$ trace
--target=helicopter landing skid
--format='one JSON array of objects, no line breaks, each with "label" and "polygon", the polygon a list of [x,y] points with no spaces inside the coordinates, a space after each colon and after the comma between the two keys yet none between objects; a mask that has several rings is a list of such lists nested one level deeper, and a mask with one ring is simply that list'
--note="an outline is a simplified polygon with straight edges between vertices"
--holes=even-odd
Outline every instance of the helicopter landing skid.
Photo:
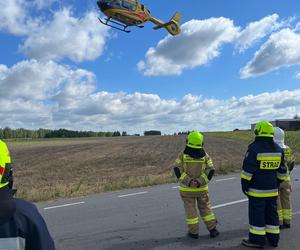
[{"label": "helicopter landing skid", "polygon": [[[113,28],[124,32],[128,33],[132,32],[130,30],[126,30],[126,29],[128,26],[129,25],[124,25],[115,21],[111,20],[111,18],[105,18],[105,21],[102,21],[101,18],[98,17],[99,21],[103,24],[105,25]],[[121,28],[117,26],[115,26],[109,23],[112,23],[120,26],[124,28]]]}]

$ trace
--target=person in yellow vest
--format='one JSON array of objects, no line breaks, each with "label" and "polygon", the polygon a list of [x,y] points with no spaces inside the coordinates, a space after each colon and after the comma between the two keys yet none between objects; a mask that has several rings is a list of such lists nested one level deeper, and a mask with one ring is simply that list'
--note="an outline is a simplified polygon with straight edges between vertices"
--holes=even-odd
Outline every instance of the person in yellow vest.
[{"label": "person in yellow vest", "polygon": [[2,179],[2,183],[0,183],[0,188],[2,187],[3,183],[9,182],[9,188],[11,188],[12,190],[13,184],[13,169],[12,167],[10,154],[7,146],[5,142],[1,140],[0,141],[0,150],[1,160],[6,167],[5,168],[0,167],[0,175],[3,176]]},{"label": "person in yellow vest", "polygon": [[186,217],[186,221],[188,228],[188,236],[197,239],[199,232],[199,219],[198,210],[207,228],[210,233],[210,237],[214,238],[220,234],[216,228],[217,221],[212,209],[208,191],[208,184],[214,175],[215,169],[212,161],[208,154],[205,151],[203,147],[204,136],[198,131],[194,131],[189,133],[187,139],[187,143],[183,153],[177,158],[173,167],[176,176],[180,184],[179,191],[184,205]]},{"label": "person in yellow vest", "polygon": [[[280,228],[282,229],[286,228],[290,228],[292,217],[291,194],[291,182],[290,175],[287,180],[282,182],[280,185],[279,190],[279,194],[277,202],[279,220]],[[294,167],[295,163],[295,158],[291,148],[286,145],[285,146],[284,139],[285,134],[284,132],[281,128],[277,127],[275,127],[274,136],[274,140],[284,151],[285,158],[284,159],[289,175],[290,174]]]}]

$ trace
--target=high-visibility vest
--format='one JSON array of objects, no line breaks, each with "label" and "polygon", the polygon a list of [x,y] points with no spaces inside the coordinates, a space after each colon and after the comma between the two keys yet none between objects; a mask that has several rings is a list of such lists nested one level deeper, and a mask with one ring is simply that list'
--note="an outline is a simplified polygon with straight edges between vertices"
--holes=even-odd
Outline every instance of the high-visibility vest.
[{"label": "high-visibility vest", "polygon": [[0,188],[4,187],[4,186],[8,185],[8,182],[2,183],[2,179],[4,172],[5,174],[5,170],[6,164],[7,164],[11,163],[11,159],[9,151],[5,142],[1,140],[0,141]]}]

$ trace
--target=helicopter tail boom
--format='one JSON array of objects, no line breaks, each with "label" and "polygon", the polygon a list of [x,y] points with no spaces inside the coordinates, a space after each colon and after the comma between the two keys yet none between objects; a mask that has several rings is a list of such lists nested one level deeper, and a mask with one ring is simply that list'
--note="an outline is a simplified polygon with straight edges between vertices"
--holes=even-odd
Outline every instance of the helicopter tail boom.
[{"label": "helicopter tail boom", "polygon": [[[177,13],[172,17],[170,21],[166,23],[160,23],[156,26],[153,28],[156,30],[162,28],[166,28],[170,34],[174,36],[179,34],[181,31],[179,24],[180,20],[182,16],[179,12],[175,12]],[[157,20],[155,20],[156,22],[154,23],[158,23]]]}]

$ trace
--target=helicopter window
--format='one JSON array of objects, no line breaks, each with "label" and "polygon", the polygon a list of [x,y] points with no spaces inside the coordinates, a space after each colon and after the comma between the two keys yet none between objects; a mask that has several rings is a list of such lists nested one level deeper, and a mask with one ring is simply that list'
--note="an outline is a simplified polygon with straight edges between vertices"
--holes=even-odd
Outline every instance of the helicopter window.
[{"label": "helicopter window", "polygon": [[141,8],[143,12],[144,10],[145,9],[143,4],[141,4]]},{"label": "helicopter window", "polygon": [[136,5],[133,4],[125,0],[122,1],[122,6],[126,9],[133,11],[137,10],[136,9]]},{"label": "helicopter window", "polygon": [[113,3],[113,5],[117,7],[121,7],[121,1],[119,0],[115,0],[111,2]]}]

